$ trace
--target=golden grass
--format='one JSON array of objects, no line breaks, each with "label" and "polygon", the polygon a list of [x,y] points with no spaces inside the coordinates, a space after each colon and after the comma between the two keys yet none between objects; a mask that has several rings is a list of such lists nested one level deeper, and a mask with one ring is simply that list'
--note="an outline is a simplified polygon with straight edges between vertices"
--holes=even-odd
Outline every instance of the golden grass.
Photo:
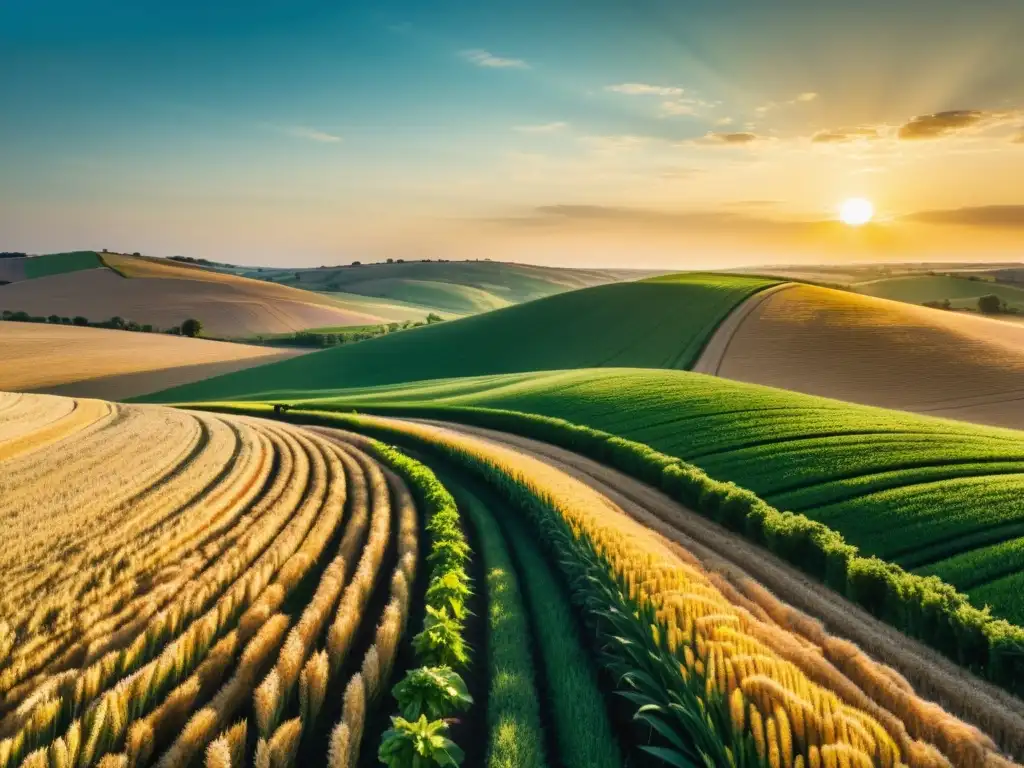
[{"label": "golden grass", "polygon": [[819,287],[800,285],[780,290],[755,307],[732,334],[718,372],[723,377],[856,402],[1019,429],[1024,428],[1024,409],[1019,406],[1024,390],[1024,326],[968,314],[937,310]]},{"label": "golden grass", "polygon": [[261,365],[295,356],[297,351],[167,335],[48,324],[1,322],[0,327],[0,357],[5,361],[0,370],[0,390],[45,391],[64,395],[121,399],[138,396],[252,366]]}]

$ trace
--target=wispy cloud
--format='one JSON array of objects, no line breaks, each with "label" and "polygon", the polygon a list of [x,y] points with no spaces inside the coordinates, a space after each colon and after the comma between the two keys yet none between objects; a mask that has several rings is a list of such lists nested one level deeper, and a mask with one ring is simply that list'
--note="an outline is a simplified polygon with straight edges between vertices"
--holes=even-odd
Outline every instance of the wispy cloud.
[{"label": "wispy cloud", "polygon": [[537,134],[545,134],[558,132],[568,127],[567,123],[559,121],[547,123],[539,124],[514,126],[513,130],[524,133]]},{"label": "wispy cloud", "polygon": [[983,131],[1013,123],[1021,118],[1023,110],[987,110],[966,109],[946,111],[916,116],[900,127],[898,133],[899,138],[906,140],[935,139]]},{"label": "wispy cloud", "polygon": [[716,106],[710,102],[695,98],[681,98],[679,99],[663,101],[661,105],[662,113],[668,116],[694,116],[703,114],[707,110],[713,109]]},{"label": "wispy cloud", "polygon": [[643,95],[667,97],[680,96],[685,92],[682,88],[670,86],[662,86],[640,83],[624,83],[620,84],[606,86],[605,90],[626,95]]},{"label": "wispy cloud", "polygon": [[749,145],[765,139],[763,137],[751,132],[709,132],[698,142],[730,146],[740,146]]},{"label": "wispy cloud", "polygon": [[584,136],[580,138],[581,142],[596,152],[605,153],[619,153],[636,149],[650,142],[648,137],[633,135],[608,135],[606,136]]},{"label": "wispy cloud", "polygon": [[1024,205],[990,205],[954,209],[921,211],[905,216],[904,219],[911,221],[938,224],[998,228],[1024,228]]},{"label": "wispy cloud", "polygon": [[876,140],[881,138],[881,134],[878,128],[872,127],[855,127],[835,130],[820,131],[812,136],[812,142],[824,144],[833,143],[842,143],[865,140]]},{"label": "wispy cloud", "polygon": [[521,59],[500,57],[495,55],[484,49],[468,49],[460,52],[460,56],[471,63],[481,67],[490,68],[507,68],[524,69],[529,68],[529,64],[525,61]]},{"label": "wispy cloud", "polygon": [[771,101],[754,109],[758,115],[764,115],[771,111],[784,107],[808,103],[819,99],[819,94],[815,92],[802,92],[791,99],[781,102]]},{"label": "wispy cloud", "polygon": [[343,141],[342,137],[337,135],[318,130],[313,128],[302,126],[291,126],[285,130],[290,135],[296,138],[304,139],[324,143],[337,143]]}]

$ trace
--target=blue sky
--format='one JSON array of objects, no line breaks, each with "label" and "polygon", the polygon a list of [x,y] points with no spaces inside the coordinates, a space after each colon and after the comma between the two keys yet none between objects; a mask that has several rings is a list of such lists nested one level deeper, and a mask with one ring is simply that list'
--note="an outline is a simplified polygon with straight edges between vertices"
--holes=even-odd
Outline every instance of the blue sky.
[{"label": "blue sky", "polygon": [[[310,264],[390,256],[491,257],[572,264],[632,261],[687,266],[700,258],[756,260],[818,239],[815,228],[846,195],[869,195],[892,228],[884,238],[836,245],[838,252],[879,256],[903,249],[941,257],[936,243],[983,242],[977,254],[999,251],[1020,229],[981,223],[913,224],[915,214],[1024,205],[1015,182],[1024,171],[1024,49],[1024,6],[1018,0],[865,2],[636,0],[550,0],[546,2],[152,2],[0,0],[0,249],[48,250],[98,247],[252,262]],[[971,247],[942,245],[967,258]]]}]

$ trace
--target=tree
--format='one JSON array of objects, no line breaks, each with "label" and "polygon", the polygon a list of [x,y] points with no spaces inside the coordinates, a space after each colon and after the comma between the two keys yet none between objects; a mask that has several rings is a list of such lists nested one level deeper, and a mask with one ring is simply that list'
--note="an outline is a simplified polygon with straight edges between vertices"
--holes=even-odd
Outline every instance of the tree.
[{"label": "tree", "polygon": [[361,265],[361,261],[360,261],[357,260],[352,262],[352,266],[359,266]]},{"label": "tree", "polygon": [[392,258],[388,258],[386,261],[387,264],[392,264],[394,263],[394,259]]},{"label": "tree", "polygon": [[1001,299],[998,295],[990,294],[982,296],[978,300],[978,307],[979,311],[985,314],[999,314],[1005,309]]},{"label": "tree", "polygon": [[108,326],[115,329],[123,329],[126,324],[123,318],[119,316],[113,316],[108,322]]},{"label": "tree", "polygon": [[72,320],[73,325],[78,326],[88,326],[89,322],[87,318],[79,315],[80,316],[75,316]]},{"label": "tree", "polygon": [[431,324],[443,321],[443,318],[435,313],[429,313],[426,319],[427,324]]},{"label": "tree", "polygon": [[141,256],[140,252],[134,252],[132,255],[135,257],[139,257]]},{"label": "tree", "polygon": [[183,324],[182,322],[181,331],[182,335],[194,338],[199,335],[202,330],[202,324],[200,320],[193,318],[189,318]]},{"label": "tree", "polygon": [[47,319],[50,324],[60,324],[61,320],[60,316],[55,314],[51,314]]}]

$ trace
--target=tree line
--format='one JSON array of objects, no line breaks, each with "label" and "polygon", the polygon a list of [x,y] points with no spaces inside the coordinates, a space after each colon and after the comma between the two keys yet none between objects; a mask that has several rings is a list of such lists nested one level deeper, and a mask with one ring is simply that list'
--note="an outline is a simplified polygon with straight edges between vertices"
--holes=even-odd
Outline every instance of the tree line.
[{"label": "tree line", "polygon": [[163,329],[158,328],[151,324],[142,324],[116,316],[104,321],[93,322],[81,315],[70,317],[53,314],[46,316],[34,316],[24,311],[4,310],[0,315],[3,321],[24,322],[109,329],[148,333],[162,333],[192,337],[198,337],[202,330],[202,322],[194,318],[187,319],[181,325]]}]

